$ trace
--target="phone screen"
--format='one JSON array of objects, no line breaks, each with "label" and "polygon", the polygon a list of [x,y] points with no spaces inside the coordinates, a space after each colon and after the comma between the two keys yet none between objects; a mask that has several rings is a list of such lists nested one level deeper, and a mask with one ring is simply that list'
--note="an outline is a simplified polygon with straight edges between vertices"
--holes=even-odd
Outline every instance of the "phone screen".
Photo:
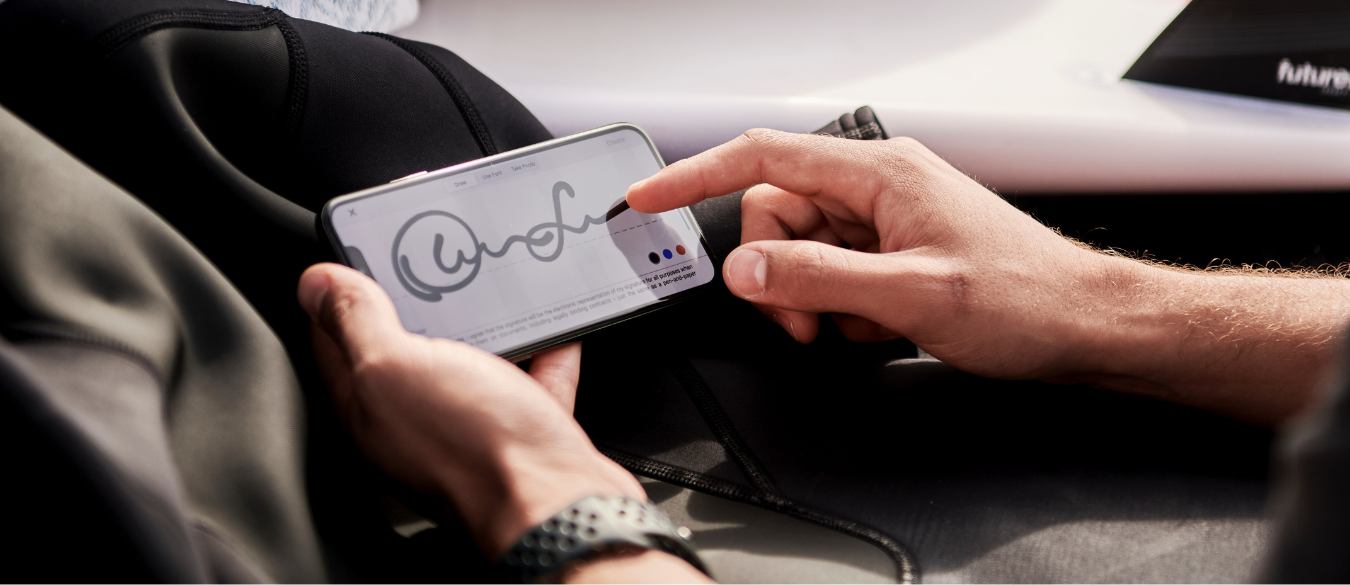
[{"label": "phone screen", "polygon": [[655,173],[664,165],[649,139],[636,126],[611,126],[335,199],[325,209],[325,226],[346,263],[372,277],[388,292],[406,329],[416,333],[462,341],[508,358],[642,312],[712,280],[714,268],[692,215],[686,208],[649,216],[621,206],[628,186]]}]

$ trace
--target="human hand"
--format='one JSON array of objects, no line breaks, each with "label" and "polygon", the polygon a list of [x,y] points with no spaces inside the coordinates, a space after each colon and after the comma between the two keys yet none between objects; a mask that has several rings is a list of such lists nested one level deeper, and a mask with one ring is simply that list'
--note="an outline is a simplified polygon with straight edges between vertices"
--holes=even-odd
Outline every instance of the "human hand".
[{"label": "human hand", "polygon": [[664,211],[755,185],[742,200],[742,245],[725,258],[724,276],[732,293],[753,303],[799,341],[810,342],[818,332],[818,313],[832,313],[842,332],[852,340],[869,341],[905,336],[934,356],[961,369],[993,377],[1038,378],[1058,376],[1082,367],[1084,338],[1093,334],[1095,298],[1118,294],[1109,283],[1116,272],[1123,276],[1134,268],[1076,245],[1021,212],[913,140],[859,141],[754,129],[734,141],[675,164],[629,189],[628,200],[633,209],[648,213]]},{"label": "human hand", "polygon": [[656,213],[753,186],[742,201],[742,244],[724,260],[724,277],[732,293],[755,304],[802,343],[817,335],[819,313],[832,313],[843,334],[858,342],[905,336],[936,358],[958,368],[989,377],[1094,383],[1112,389],[1153,396],[1268,425],[1281,424],[1310,404],[1336,357],[1350,319],[1350,281],[1334,273],[1294,272],[1294,278],[1272,278],[1268,272],[1233,270],[1217,273],[1151,265],[1090,249],[1058,235],[975,182],[911,139],[867,142],[753,129],[736,140],[676,164],[629,188],[628,203],[639,212]]},{"label": "human hand", "polygon": [[301,305],[311,315],[316,356],[340,414],[358,444],[371,459],[397,479],[417,489],[449,498],[485,552],[494,558],[510,547],[521,534],[586,495],[647,498],[637,479],[597,451],[571,415],[579,373],[580,344],[569,344],[535,355],[528,374],[507,361],[466,344],[405,332],[386,293],[372,279],[336,264],[318,264],[307,270],[300,279],[298,294]]}]

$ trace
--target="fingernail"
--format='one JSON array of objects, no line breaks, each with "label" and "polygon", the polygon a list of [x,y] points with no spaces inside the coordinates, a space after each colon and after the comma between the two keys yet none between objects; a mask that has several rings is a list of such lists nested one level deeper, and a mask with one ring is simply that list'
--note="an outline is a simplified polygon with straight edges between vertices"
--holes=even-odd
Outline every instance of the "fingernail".
[{"label": "fingernail", "polygon": [[765,257],[762,253],[752,249],[736,251],[726,262],[725,277],[728,283],[736,294],[743,298],[755,298],[764,292],[766,279],[767,265]]},{"label": "fingernail", "polygon": [[310,270],[303,274],[299,287],[299,300],[302,307],[312,318],[316,318],[319,313],[321,305],[329,290],[331,283],[329,276],[321,270]]},{"label": "fingernail", "polygon": [[649,180],[645,179],[631,184],[628,189],[628,193],[636,189],[639,189]]}]

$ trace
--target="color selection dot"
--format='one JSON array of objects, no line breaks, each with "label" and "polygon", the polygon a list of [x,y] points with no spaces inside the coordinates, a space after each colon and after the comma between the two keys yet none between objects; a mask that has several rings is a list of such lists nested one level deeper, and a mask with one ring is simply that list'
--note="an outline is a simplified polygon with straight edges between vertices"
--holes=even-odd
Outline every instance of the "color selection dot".
[{"label": "color selection dot", "polygon": [[651,252],[648,257],[651,263],[656,264],[660,263],[660,258],[655,252]]},{"label": "color selection dot", "polygon": [[681,245],[677,245],[676,249],[675,249],[677,254],[681,255],[685,255],[686,252],[684,247]]},{"label": "color selection dot", "polygon": [[667,249],[663,250],[663,254],[666,259],[670,259],[674,256],[673,255],[671,251],[672,250]]}]

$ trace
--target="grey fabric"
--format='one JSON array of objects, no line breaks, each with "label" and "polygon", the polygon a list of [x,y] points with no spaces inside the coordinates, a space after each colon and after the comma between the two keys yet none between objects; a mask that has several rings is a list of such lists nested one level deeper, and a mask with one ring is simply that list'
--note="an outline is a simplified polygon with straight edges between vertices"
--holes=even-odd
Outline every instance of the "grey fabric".
[{"label": "grey fabric", "polygon": [[135,356],[97,344],[36,338],[19,345],[16,353],[24,357],[29,370],[42,385],[45,397],[107,463],[130,489],[136,510],[154,521],[146,536],[155,537],[161,546],[156,549],[162,559],[179,560],[196,580],[224,583],[249,583],[269,581],[254,563],[202,516],[191,518],[163,425],[162,385],[154,371]]},{"label": "grey fabric", "polygon": [[[1008,542],[958,566],[925,572],[925,583],[1022,582],[1076,583],[1176,582],[1178,574],[1186,576],[1182,581],[1244,582],[1268,535],[1262,518],[1202,519],[1185,520],[1152,520],[1076,521],[1050,525]],[[649,478],[640,478],[649,496],[675,523],[689,527],[708,567],[719,581],[735,583],[867,583],[895,582],[895,568],[887,557],[870,544],[819,526],[749,505],[729,501]]]},{"label": "grey fabric", "polygon": [[870,544],[816,525],[749,505],[726,500],[649,478],[639,478],[649,497],[676,524],[690,528],[701,556],[715,579],[728,583],[895,583],[895,568],[888,557]]},{"label": "grey fabric", "polygon": [[6,338],[16,346],[55,412],[116,471],[115,475],[139,501],[137,513],[155,518],[165,537],[183,546],[164,548],[209,580],[321,581],[325,573],[304,490],[303,410],[298,386],[280,342],[226,279],[156,215],[5,111],[0,109],[0,325]]},{"label": "grey fabric", "polygon": [[[887,534],[911,553],[920,579],[937,582],[1203,582],[1248,580],[1267,540],[1266,505],[1270,432],[1194,409],[1087,387],[989,380],[959,372],[935,360],[887,357],[905,353],[902,344],[850,344],[826,323],[820,339],[807,347],[795,344],[749,306],[732,304],[717,293],[655,315],[648,323],[621,325],[588,338],[576,412],[596,445],[637,472],[677,485],[777,511],[785,506],[736,474],[739,465],[702,446],[716,421],[692,413],[693,392],[683,393],[666,356],[686,354],[760,469],[761,477],[792,503]],[[631,414],[661,412],[658,429]],[[663,335],[648,347],[631,341],[650,338],[654,329]],[[736,336],[708,336],[708,331],[736,331]],[[643,380],[643,391],[635,391],[632,380]]]}]

